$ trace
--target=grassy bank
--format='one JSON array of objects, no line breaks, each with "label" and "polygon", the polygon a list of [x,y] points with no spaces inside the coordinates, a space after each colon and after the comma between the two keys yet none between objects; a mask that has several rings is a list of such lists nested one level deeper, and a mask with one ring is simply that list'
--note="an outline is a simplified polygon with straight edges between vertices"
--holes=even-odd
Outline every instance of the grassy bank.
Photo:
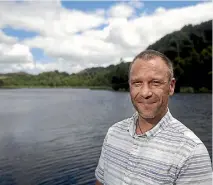
[{"label": "grassy bank", "polygon": [[84,89],[99,90],[111,90],[113,89],[109,86],[16,86],[12,85],[14,86],[4,86],[0,87],[0,89],[18,89],[27,88],[31,89],[42,88],[46,89],[44,88],[52,88],[50,89],[59,88],[69,88],[80,89]]}]

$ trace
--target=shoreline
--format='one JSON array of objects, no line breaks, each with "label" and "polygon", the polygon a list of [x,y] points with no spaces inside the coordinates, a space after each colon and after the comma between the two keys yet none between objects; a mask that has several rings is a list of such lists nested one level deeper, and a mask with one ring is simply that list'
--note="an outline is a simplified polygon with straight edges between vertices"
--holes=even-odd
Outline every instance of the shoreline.
[{"label": "shoreline", "polygon": [[[62,88],[67,89],[81,89],[98,90],[106,90],[116,92],[130,92],[127,90],[123,90],[125,89],[118,90],[116,91],[111,88],[113,87],[107,86],[59,86],[55,87],[45,86],[18,86],[20,87],[13,86],[9,86],[7,87],[0,87],[0,90],[5,90],[26,89],[58,89]],[[203,92],[189,92],[185,91],[187,92],[181,91],[183,92],[175,92],[175,94],[211,94],[212,92],[213,91]]]}]

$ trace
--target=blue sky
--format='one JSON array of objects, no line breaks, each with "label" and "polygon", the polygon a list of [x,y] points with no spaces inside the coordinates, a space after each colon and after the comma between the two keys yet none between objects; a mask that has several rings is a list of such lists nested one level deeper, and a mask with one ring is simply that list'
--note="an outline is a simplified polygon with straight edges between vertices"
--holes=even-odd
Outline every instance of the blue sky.
[{"label": "blue sky", "polygon": [[[8,40],[16,39],[16,48],[20,46],[25,49],[21,55],[29,60],[34,60],[35,63],[48,64],[41,67],[42,69],[51,66],[57,66],[60,62],[60,67],[62,70],[68,68],[65,66],[76,66],[76,69],[94,65],[98,65],[99,56],[94,56],[91,54],[90,62],[79,64],[81,53],[85,51],[85,55],[92,53],[90,48],[88,49],[88,44],[92,48],[96,48],[97,52],[101,52],[99,47],[92,46],[91,36],[94,36],[94,42],[98,41],[108,48],[111,47],[117,47],[118,42],[123,47],[121,53],[126,53],[124,49],[134,49],[139,43],[136,39],[144,37],[146,41],[148,37],[150,39],[140,48],[147,46],[147,44],[160,37],[157,35],[152,38],[149,35],[145,36],[147,28],[137,27],[130,29],[127,24],[132,25],[134,21],[140,21],[143,12],[152,24],[152,16],[159,7],[166,9],[162,14],[162,21],[168,17],[163,16],[164,12],[169,14],[170,10],[175,9],[179,10],[185,13],[187,15],[182,15],[182,19],[186,22],[181,25],[181,20],[177,20],[178,15],[174,13],[174,19],[177,23],[174,22],[174,28],[166,28],[169,30],[162,30],[165,28],[159,28],[159,34],[165,35],[168,31],[169,34],[172,30],[177,30],[186,24],[202,22],[195,19],[201,19],[198,11],[198,5],[206,2],[202,1],[148,1],[140,2],[143,5],[139,8],[126,1],[62,1],[60,5],[55,4],[51,5],[46,2],[47,9],[43,8],[42,3],[39,5],[32,2],[26,3],[24,2],[20,3],[10,2],[14,4],[0,2],[1,11],[9,17],[2,20],[3,24],[0,24],[0,30],[3,35],[2,37],[4,41],[8,42]],[[115,15],[121,12],[121,22],[115,17],[109,19],[107,12],[117,6],[120,8],[113,10]],[[91,33],[92,35],[83,36],[85,43],[80,39],[78,43],[76,35],[86,34]],[[96,14],[96,11],[101,9],[104,10],[105,14],[101,15]],[[52,43],[63,44],[58,49],[53,47]],[[60,9],[60,13],[65,17],[56,16],[58,15],[53,13],[59,9]],[[188,7],[192,7],[188,15],[183,9]],[[71,64],[66,63],[63,69],[62,61],[72,61]],[[54,16],[47,20],[45,16],[49,13]],[[131,55],[137,50],[129,52],[130,53],[124,57],[132,57]],[[134,43],[128,43],[132,41],[128,37],[128,33],[132,36]],[[114,56],[113,60],[117,60],[120,56],[115,57],[115,54],[111,53],[111,57]],[[209,13],[202,19],[209,20]],[[11,6],[18,8],[14,11],[7,11],[11,10]],[[124,25],[131,30],[123,31]],[[133,22],[129,19],[134,12]],[[14,49],[13,45],[7,43],[7,46]],[[87,14],[93,16],[87,20]],[[80,51],[85,46],[89,51],[84,50]],[[140,34],[135,32],[140,29],[142,29]],[[82,12],[72,19],[76,16],[75,12]],[[147,25],[148,28],[153,29],[151,25]],[[184,16],[189,19],[188,21],[184,20]],[[100,64],[101,65],[106,65],[106,61]],[[122,4],[128,5],[126,7],[120,6]],[[6,57],[6,48],[3,53]],[[20,50],[16,51],[11,52],[16,54]],[[62,38],[61,34],[67,36]],[[56,30],[52,27],[56,25]],[[120,29],[120,34],[116,32]],[[71,19],[65,18],[71,16]],[[209,9],[207,6],[203,8]],[[40,38],[39,42],[36,38]],[[143,38],[141,42],[145,42]],[[194,6],[195,11],[192,10]],[[79,18],[78,15],[83,16]],[[73,30],[80,30],[73,32]],[[108,44],[110,40],[111,45]],[[80,49],[78,52],[76,48]],[[97,60],[95,63],[93,59]],[[92,23],[90,27],[90,22]]]},{"label": "blue sky", "polygon": [[[125,1],[62,1],[62,4],[65,8],[70,9],[78,9],[84,11],[92,11],[97,9],[100,8],[106,9],[119,2],[127,2]],[[197,4],[198,3],[203,1],[141,1],[144,5],[145,6],[141,8],[147,8],[150,12],[154,11],[157,7],[161,6],[169,9],[172,8],[183,7]]]},{"label": "blue sky", "polygon": [[[69,9],[73,9],[72,8],[81,10],[86,11],[96,10],[98,8],[103,8],[105,9],[110,7],[114,4],[115,4],[119,2],[127,2],[125,1],[62,1],[62,5],[67,8]],[[196,4],[203,1],[140,1],[144,3],[144,6],[148,8],[153,10],[160,6],[167,8],[182,7]]]}]

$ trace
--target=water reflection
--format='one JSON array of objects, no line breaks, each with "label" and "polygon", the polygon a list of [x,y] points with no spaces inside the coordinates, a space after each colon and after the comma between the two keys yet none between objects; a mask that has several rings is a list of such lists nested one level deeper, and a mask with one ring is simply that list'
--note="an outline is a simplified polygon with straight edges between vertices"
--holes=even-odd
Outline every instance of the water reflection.
[{"label": "water reflection", "polygon": [[[3,185],[47,185],[94,184],[95,179],[94,172],[100,153],[102,143],[105,135],[109,127],[114,123],[130,116],[134,111],[128,93],[120,92],[82,90],[78,89],[20,89],[18,90],[4,90],[0,91],[0,115],[1,119],[0,130],[0,184]],[[177,94],[170,100],[170,109],[173,115],[194,131],[203,141],[211,154],[212,147],[211,140],[212,136],[211,129],[211,95],[205,94],[201,95],[197,94],[193,95],[187,94]]]}]

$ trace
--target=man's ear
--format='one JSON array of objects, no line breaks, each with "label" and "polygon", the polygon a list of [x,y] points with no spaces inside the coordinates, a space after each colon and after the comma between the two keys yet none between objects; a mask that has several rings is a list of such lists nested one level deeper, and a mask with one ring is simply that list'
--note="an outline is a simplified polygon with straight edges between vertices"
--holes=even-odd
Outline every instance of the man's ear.
[{"label": "man's ear", "polygon": [[174,93],[176,80],[174,79],[176,78],[172,78],[170,82],[169,90],[169,94],[171,97]]}]

